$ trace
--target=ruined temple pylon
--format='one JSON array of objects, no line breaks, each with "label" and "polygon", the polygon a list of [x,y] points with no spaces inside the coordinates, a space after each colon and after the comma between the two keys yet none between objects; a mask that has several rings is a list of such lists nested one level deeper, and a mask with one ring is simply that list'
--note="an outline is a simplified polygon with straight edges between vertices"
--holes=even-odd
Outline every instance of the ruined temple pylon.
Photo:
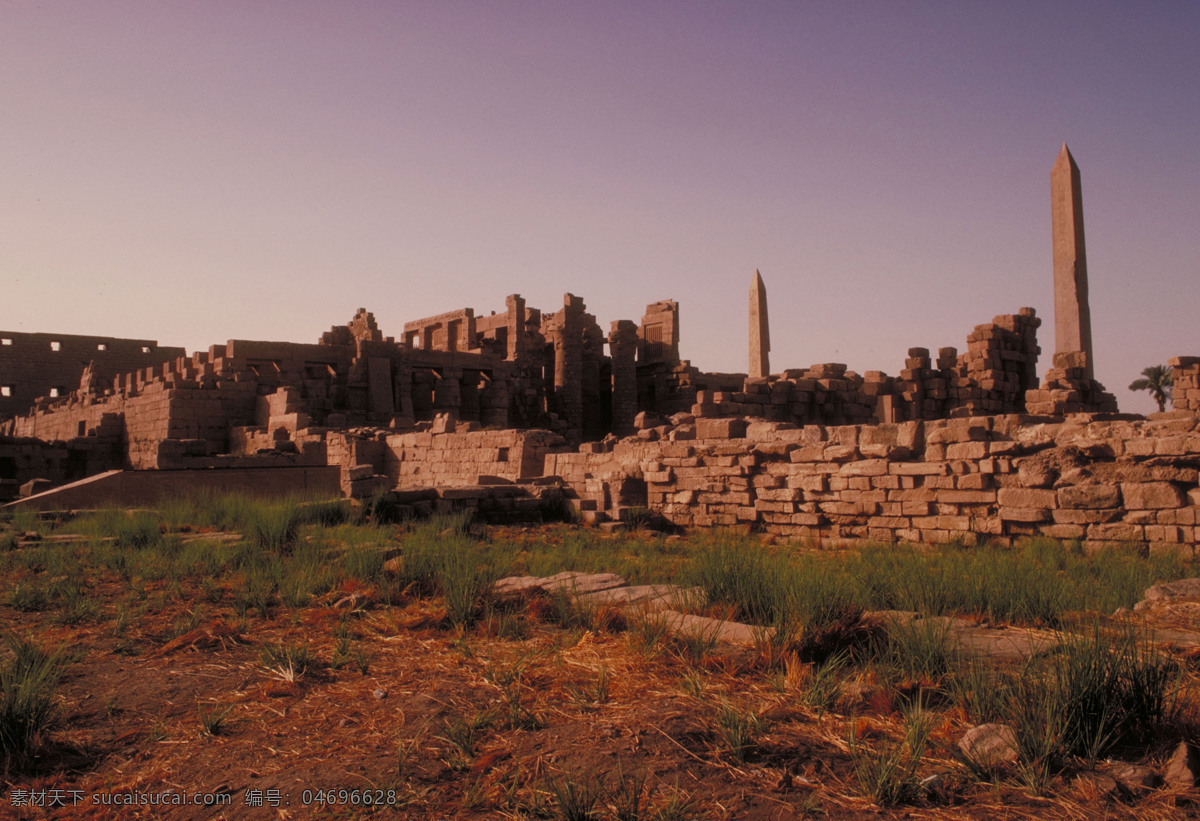
[{"label": "ruined temple pylon", "polygon": [[1080,172],[1065,142],[1051,171],[1054,289],[1055,354],[1078,352],[1084,353],[1086,374],[1089,379],[1094,378],[1092,340],[1088,299],[1088,283],[1083,218]]},{"label": "ruined temple pylon", "polygon": [[750,288],[749,301],[749,370],[748,374],[750,378],[759,378],[768,376],[770,372],[769,357],[770,346],[766,290],[759,271],[756,269]]}]

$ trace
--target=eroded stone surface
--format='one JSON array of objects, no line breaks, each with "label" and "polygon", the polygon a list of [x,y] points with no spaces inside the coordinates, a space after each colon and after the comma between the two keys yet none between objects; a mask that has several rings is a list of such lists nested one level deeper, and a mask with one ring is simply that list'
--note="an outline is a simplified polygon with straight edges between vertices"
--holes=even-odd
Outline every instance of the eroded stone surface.
[{"label": "eroded stone surface", "polygon": [[1200,598],[1200,578],[1186,578],[1154,585],[1145,591],[1145,600],[1151,602],[1167,602],[1186,599]]},{"label": "eroded stone surface", "polygon": [[565,571],[549,577],[508,577],[498,580],[493,587],[493,592],[499,599],[516,599],[528,596],[538,592],[549,594],[565,593],[583,595],[625,587],[629,584],[623,577],[612,573],[598,573],[592,574],[573,571]]},{"label": "eroded stone surface", "polygon": [[1169,788],[1181,791],[1190,790],[1195,788],[1200,770],[1200,758],[1195,747],[1185,741],[1179,744],[1167,763],[1164,773],[1164,781]]},{"label": "eroded stone surface", "polygon": [[999,724],[985,724],[970,728],[959,741],[957,746],[967,758],[984,767],[994,767],[1015,762],[1019,756],[1016,734],[1011,726]]}]

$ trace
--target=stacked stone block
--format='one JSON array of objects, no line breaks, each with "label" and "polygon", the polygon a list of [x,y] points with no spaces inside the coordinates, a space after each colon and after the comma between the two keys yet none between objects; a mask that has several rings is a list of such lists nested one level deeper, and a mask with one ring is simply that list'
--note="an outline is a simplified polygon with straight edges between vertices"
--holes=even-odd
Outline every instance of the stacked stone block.
[{"label": "stacked stone block", "polygon": [[671,521],[684,526],[750,526],[783,536],[821,540],[858,539],[973,543],[989,540],[1006,543],[1034,534],[1081,541],[1088,549],[1124,543],[1161,548],[1193,548],[1200,540],[1200,490],[1196,465],[1200,452],[1200,420],[1180,416],[1161,422],[1088,419],[1030,426],[1018,414],[865,426],[804,426],[727,419],[697,420],[695,441],[625,439],[608,448],[548,456],[545,470],[558,476],[595,514],[616,513],[617,489],[632,481],[644,483],[647,503]]},{"label": "stacked stone block", "polygon": [[957,359],[957,376],[950,383],[950,416],[965,416],[1019,412],[1023,410],[1027,391],[1035,387],[1036,364],[1040,349],[1037,344],[1036,332],[1041,323],[1032,308],[1021,308],[1018,314],[997,316],[992,323],[977,326],[968,337],[968,351]]},{"label": "stacked stone block", "polygon": [[562,437],[546,431],[522,431],[510,430],[492,431],[472,430],[470,424],[460,423],[442,433],[431,431],[387,435],[383,440],[383,450],[367,459],[359,453],[354,464],[373,464],[377,473],[386,475],[393,487],[430,487],[477,484],[480,476],[492,476],[514,481],[541,476],[547,453],[566,448]]},{"label": "stacked stone block", "polygon": [[1169,361],[1172,371],[1173,388],[1171,393],[1174,408],[1178,410],[1185,410],[1195,412],[1200,411],[1200,357],[1173,357]]},{"label": "stacked stone block", "polygon": [[1085,353],[1077,352],[1056,353],[1053,358],[1054,367],[1046,372],[1040,389],[1031,390],[1026,393],[1026,411],[1035,415],[1060,416],[1075,413],[1116,413],[1118,409],[1115,397],[1106,391],[1102,384],[1088,375],[1091,371]]},{"label": "stacked stone block", "polygon": [[943,418],[946,414],[949,378],[943,369],[946,362],[945,352],[952,349],[943,349],[938,361],[938,367],[934,369],[928,348],[915,347],[908,350],[905,367],[895,381],[895,394],[899,410],[907,420]]},{"label": "stacked stone block", "polygon": [[56,483],[75,478],[71,473],[69,463],[70,452],[66,446],[60,443],[49,443],[35,438],[0,436],[0,502],[17,498],[21,485],[27,480],[34,477],[46,479]]},{"label": "stacked stone block", "polygon": [[691,413],[698,418],[713,418],[740,416],[797,423],[861,423],[874,419],[881,386],[889,384],[886,376],[875,371],[870,382],[840,363],[827,363],[813,366],[806,370],[789,369],[779,376],[745,379],[742,391],[698,391]]},{"label": "stacked stone block", "polygon": [[98,384],[108,383],[118,374],[159,364],[184,354],[183,348],[159,346],[156,341],[66,334],[30,333],[0,331],[0,385],[8,389],[0,394],[0,420],[25,413],[38,397],[48,397],[53,390],[62,398],[78,388],[85,370],[89,370],[91,380]]}]

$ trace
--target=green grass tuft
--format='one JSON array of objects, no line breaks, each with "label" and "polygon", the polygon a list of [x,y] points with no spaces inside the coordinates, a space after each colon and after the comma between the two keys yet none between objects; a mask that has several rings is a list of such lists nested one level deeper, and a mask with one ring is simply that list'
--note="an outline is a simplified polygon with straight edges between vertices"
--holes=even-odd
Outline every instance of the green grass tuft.
[{"label": "green grass tuft", "polygon": [[49,724],[54,712],[54,695],[64,662],[63,649],[44,650],[29,639],[22,639],[11,633],[5,632],[2,638],[12,656],[0,667],[0,747],[8,760],[21,761],[30,750],[33,742]]}]

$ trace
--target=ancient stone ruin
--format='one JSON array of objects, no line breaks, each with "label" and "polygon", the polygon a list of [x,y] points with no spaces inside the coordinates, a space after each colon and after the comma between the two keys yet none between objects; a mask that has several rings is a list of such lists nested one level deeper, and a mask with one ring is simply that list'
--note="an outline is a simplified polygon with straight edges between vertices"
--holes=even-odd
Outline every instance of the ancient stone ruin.
[{"label": "ancient stone ruin", "polygon": [[568,293],[557,311],[533,309],[516,293],[506,298],[503,311],[480,314],[465,308],[405,323],[399,338],[384,335],[365,308],[312,344],[233,340],[190,355],[149,341],[0,332],[0,495],[38,507],[68,507],[215,487],[240,487],[259,492],[341,492],[359,499],[384,493],[412,515],[466,506],[497,519],[534,519],[569,503],[588,520],[618,519],[630,509],[649,508],[676,525],[742,527],[813,540],[1005,541],[1038,534],[1098,545],[1119,542],[1195,548],[1200,500],[1200,357],[1174,358],[1175,412],[1144,417],[1118,414],[1115,400],[1094,378],[1078,168],[1065,145],[1052,172],[1055,354],[1039,385],[1039,316],[1026,307],[974,327],[964,348],[908,348],[904,369],[894,375],[828,363],[771,371],[765,282],[757,270],[751,280],[747,374],[706,373],[681,358],[680,305],[667,299],[647,306],[641,320],[615,319],[606,333],[580,297]]}]

